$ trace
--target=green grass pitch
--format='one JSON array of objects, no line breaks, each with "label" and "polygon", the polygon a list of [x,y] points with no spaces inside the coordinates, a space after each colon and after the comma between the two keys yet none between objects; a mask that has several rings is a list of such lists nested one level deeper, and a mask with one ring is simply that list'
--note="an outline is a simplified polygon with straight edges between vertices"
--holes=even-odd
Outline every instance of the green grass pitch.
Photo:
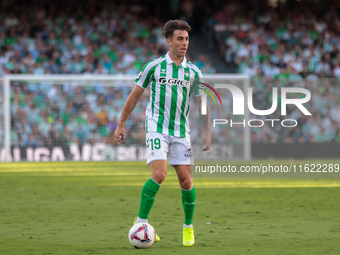
[{"label": "green grass pitch", "polygon": [[[234,254],[340,254],[340,199],[340,179],[256,179],[196,178],[197,200],[194,221],[196,244],[192,247],[182,247],[182,226],[184,217],[181,202],[181,192],[175,172],[172,167],[168,167],[168,175],[159,192],[149,218],[162,240],[147,250],[135,250],[128,241],[128,232],[138,211],[141,187],[150,175],[150,168],[143,162],[89,162],[81,163],[67,162],[65,163],[24,163],[0,164],[0,255],[62,254]],[[301,162],[312,163],[311,160]],[[270,162],[263,160],[264,164]]]}]

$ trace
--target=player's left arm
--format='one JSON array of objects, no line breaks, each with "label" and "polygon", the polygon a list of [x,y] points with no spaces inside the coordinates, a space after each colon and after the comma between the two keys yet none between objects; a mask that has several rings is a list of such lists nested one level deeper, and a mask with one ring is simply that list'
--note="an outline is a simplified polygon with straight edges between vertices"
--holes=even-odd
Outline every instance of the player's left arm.
[{"label": "player's left arm", "polygon": [[198,105],[199,116],[204,129],[204,134],[202,139],[202,143],[203,151],[206,151],[210,149],[211,147],[211,140],[210,121],[210,109],[208,104],[206,104],[206,113],[204,116],[202,113],[202,96],[200,95],[198,96],[196,96],[196,98]]}]

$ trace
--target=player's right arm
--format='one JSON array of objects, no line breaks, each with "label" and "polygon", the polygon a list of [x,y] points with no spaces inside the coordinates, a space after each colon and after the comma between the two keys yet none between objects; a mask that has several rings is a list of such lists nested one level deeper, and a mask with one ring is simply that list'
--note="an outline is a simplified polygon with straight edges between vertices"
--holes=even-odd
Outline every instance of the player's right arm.
[{"label": "player's right arm", "polygon": [[151,60],[143,66],[142,70],[139,74],[135,80],[136,85],[134,89],[129,96],[124,106],[120,119],[119,119],[117,127],[114,134],[114,143],[119,146],[121,142],[124,138],[125,131],[124,129],[124,125],[129,116],[136,106],[140,98],[144,91],[148,86],[150,82],[150,79],[158,62],[159,61],[155,61]]},{"label": "player's right arm", "polygon": [[135,87],[128,97],[126,102],[123,108],[121,116],[118,122],[117,128],[116,129],[114,133],[114,142],[116,145],[120,145],[120,144],[124,138],[125,132],[124,126],[126,121],[136,106],[139,100],[145,89],[140,87],[141,86],[136,85]]}]

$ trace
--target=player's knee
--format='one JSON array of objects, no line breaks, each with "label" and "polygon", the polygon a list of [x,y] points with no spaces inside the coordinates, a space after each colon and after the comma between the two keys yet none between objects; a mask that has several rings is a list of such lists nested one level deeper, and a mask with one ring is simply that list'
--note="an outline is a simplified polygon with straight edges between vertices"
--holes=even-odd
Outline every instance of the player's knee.
[{"label": "player's knee", "polygon": [[152,179],[159,184],[161,184],[164,180],[166,176],[166,172],[157,172],[152,174]]},{"label": "player's knee", "polygon": [[192,178],[189,177],[184,179],[179,183],[181,184],[181,188],[185,190],[189,190],[191,189],[193,185],[193,181]]}]

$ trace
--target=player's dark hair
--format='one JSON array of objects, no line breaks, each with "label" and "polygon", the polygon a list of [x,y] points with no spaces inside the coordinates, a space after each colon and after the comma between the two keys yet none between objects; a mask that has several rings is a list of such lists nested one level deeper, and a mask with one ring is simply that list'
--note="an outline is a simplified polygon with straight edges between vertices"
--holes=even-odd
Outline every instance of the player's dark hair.
[{"label": "player's dark hair", "polygon": [[191,28],[190,26],[186,21],[180,20],[168,20],[170,21],[166,22],[163,28],[163,33],[164,31],[165,38],[172,38],[174,30],[184,30],[188,32],[188,34],[190,30],[191,32]]}]

